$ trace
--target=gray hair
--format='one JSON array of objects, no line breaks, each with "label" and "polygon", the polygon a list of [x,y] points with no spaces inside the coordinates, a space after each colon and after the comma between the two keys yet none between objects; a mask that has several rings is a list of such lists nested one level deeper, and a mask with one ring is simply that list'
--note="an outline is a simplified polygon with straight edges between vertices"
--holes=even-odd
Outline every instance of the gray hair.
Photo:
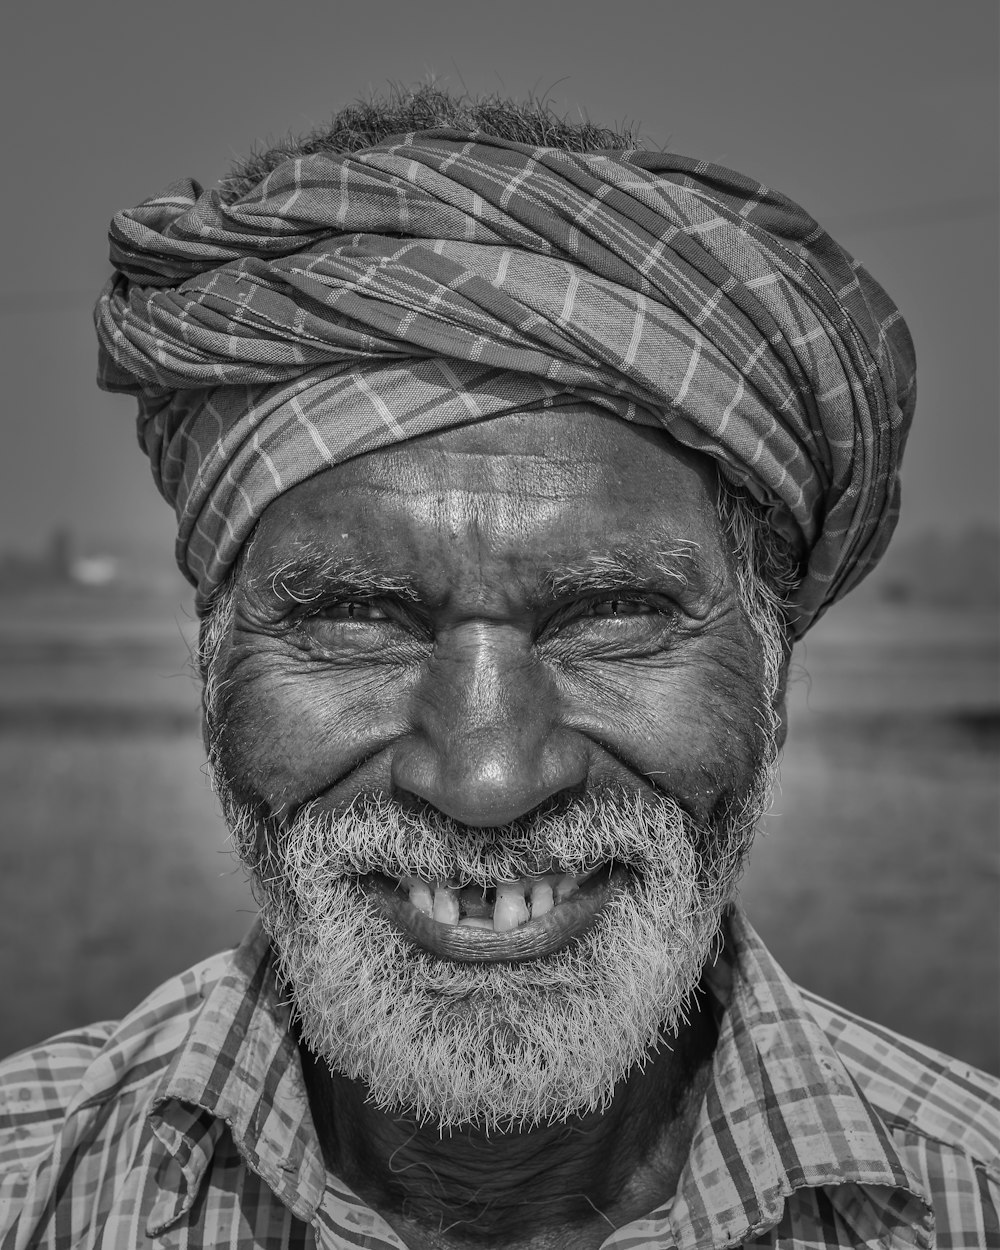
[{"label": "gray hair", "polygon": [[793,641],[791,599],[802,578],[802,562],[792,544],[770,524],[765,508],[744,489],[733,485],[720,475],[717,499],[717,506],[723,533],[728,543],[741,607],[761,650],[765,688],[773,694],[778,693]]},{"label": "gray hair", "polygon": [[635,149],[639,143],[635,128],[626,124],[607,128],[584,118],[573,120],[558,114],[547,99],[532,97],[520,102],[496,94],[480,95],[453,92],[432,81],[411,87],[391,86],[382,94],[375,93],[339,110],[328,124],[299,137],[292,135],[234,162],[230,172],[218,182],[219,195],[228,204],[251,191],[275,168],[288,159],[321,153],[342,154],[367,149],[393,136],[409,132],[445,128],[468,134],[477,132],[536,147],[550,147],[572,152]]}]

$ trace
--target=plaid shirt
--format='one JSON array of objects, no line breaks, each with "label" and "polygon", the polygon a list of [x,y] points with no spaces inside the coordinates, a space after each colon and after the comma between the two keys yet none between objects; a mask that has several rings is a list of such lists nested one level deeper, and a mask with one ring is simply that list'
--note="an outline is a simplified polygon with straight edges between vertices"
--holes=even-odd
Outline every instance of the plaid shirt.
[{"label": "plaid shirt", "polygon": [[[258,925],[236,951],[215,956],[168,982],[124,1020],[68,1033],[0,1064],[0,1248],[160,1247],[281,1248],[402,1247],[386,1222],[324,1168],[285,1007],[276,991],[269,945]],[[835,1008],[791,985],[738,912],[731,919],[720,993],[725,1003],[713,1074],[677,1193],[670,1202],[611,1234],[604,1247],[697,1250],[742,1244],[777,1246],[1000,1246],[1000,1082]]]}]

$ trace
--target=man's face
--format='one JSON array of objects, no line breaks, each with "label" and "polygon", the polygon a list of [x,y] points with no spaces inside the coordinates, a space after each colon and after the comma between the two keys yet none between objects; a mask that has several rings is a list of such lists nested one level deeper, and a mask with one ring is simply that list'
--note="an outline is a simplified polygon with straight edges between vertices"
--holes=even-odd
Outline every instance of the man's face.
[{"label": "man's face", "polygon": [[583,407],[491,420],[360,457],[296,486],[266,509],[240,567],[233,627],[215,666],[209,700],[213,765],[240,851],[249,864],[307,1043],[339,1071],[367,1082],[377,1103],[449,1124],[523,1122],[560,1118],[607,1102],[616,1083],[660,1036],[675,1030],[713,942],[763,800],[774,750],[772,691],[766,688],[760,644],[746,620],[716,513],[712,467],[661,435]]}]

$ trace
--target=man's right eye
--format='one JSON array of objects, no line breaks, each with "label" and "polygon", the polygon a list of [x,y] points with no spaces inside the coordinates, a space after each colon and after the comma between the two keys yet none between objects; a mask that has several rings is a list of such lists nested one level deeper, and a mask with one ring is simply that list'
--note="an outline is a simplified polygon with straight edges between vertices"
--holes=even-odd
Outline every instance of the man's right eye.
[{"label": "man's right eye", "polygon": [[363,600],[346,600],[323,605],[314,610],[311,615],[323,620],[334,621],[347,621],[352,620],[372,622],[389,620],[388,614],[377,603]]}]

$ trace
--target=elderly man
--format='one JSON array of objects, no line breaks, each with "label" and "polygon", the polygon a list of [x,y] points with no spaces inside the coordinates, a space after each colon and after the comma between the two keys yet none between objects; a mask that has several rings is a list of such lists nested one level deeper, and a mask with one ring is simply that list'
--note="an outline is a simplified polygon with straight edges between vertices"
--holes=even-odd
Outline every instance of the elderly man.
[{"label": "elderly man", "polygon": [[878,560],[896,519],[900,458],[915,399],[910,336],[884,291],[804,212],[783,196],[718,166],[635,147],[608,132],[558,125],[544,111],[425,92],[339,115],[329,133],[253,160],[213,193],[186,182],[113,220],[113,277],[97,306],[102,385],[138,396],[140,439],[179,520],[178,561],[198,590],[207,751],[225,814],[262,909],[244,945],[176,977],[124,1019],[60,1037],[0,1068],[2,1246],[527,1247],[931,1246],[973,1246],[997,1244],[998,1090],[993,1079],[842,1012],[789,984],[734,904],[735,886],[768,795],[783,729],[785,675],[792,642]]}]

